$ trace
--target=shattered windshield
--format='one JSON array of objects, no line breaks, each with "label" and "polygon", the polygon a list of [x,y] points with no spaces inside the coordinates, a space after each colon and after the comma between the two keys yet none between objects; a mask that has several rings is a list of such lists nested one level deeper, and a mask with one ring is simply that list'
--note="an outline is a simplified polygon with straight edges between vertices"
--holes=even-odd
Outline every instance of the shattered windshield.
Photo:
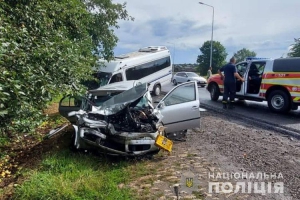
[{"label": "shattered windshield", "polygon": [[104,72],[98,72],[94,74],[94,77],[98,79],[100,83],[99,86],[103,86],[107,84],[112,75],[112,73]]},{"label": "shattered windshield", "polygon": [[108,82],[112,74],[113,73],[99,72],[95,72],[97,73],[93,73],[92,75],[94,79],[92,80],[81,81],[83,82],[81,83],[89,89],[87,90],[92,90],[100,87],[101,86],[107,85]]},{"label": "shattered windshield", "polygon": [[111,115],[116,113],[120,111],[125,108],[128,104],[133,102],[144,96],[144,95],[147,91],[147,84],[145,83],[136,86],[130,89],[119,94],[114,96],[108,100],[103,103],[99,108],[99,112],[104,115]]}]

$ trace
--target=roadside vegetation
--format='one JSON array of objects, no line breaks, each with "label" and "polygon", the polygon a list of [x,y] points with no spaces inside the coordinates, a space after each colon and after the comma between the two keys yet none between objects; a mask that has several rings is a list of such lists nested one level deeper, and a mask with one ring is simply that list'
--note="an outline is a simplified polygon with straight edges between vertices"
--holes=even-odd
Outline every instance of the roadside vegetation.
[{"label": "roadside vegetation", "polygon": [[1,156],[0,161],[0,197],[4,199],[20,199],[24,200],[41,199],[135,199],[137,198],[131,189],[123,186],[127,184],[132,180],[150,173],[146,166],[148,160],[128,160],[109,157],[94,152],[86,151],[74,152],[71,148],[71,137],[73,130],[70,126],[63,132],[49,139],[43,137],[53,128],[63,124],[68,123],[66,119],[60,116],[57,112],[57,102],[54,101],[45,112],[49,115],[48,120],[43,122],[36,130],[35,134],[22,136],[18,139],[8,141],[0,145],[0,152]]},{"label": "roadside vegetation", "polygon": [[289,54],[288,52],[288,55],[290,57],[300,57],[300,38],[294,38],[294,44],[291,44],[290,48],[291,47]]},{"label": "roadside vegetation", "polygon": [[[113,58],[113,50],[118,40],[113,30],[118,28],[118,20],[134,20],[125,10],[126,4],[114,4],[111,0],[91,1],[71,0],[55,1],[49,0],[41,1],[37,0],[27,1],[4,0],[0,2],[0,71],[1,75],[0,80],[0,197],[14,197],[18,199],[41,199],[36,194],[44,193],[48,196],[52,191],[59,191],[66,192],[65,197],[70,199],[85,199],[77,192],[90,190],[90,186],[85,185],[72,194],[59,185],[54,177],[67,178],[59,175],[55,170],[61,167],[61,173],[72,165],[76,166],[70,177],[64,184],[68,185],[67,181],[83,179],[74,172],[79,171],[83,168],[87,168],[83,173],[90,174],[94,173],[95,177],[99,176],[96,165],[99,161],[93,161],[81,156],[71,154],[66,146],[61,147],[56,140],[44,140],[44,137],[51,129],[68,122],[57,113],[58,100],[65,94],[80,93],[86,89],[81,83],[92,78],[93,67],[98,67],[96,62],[100,57],[109,60]],[[104,191],[103,188],[112,186],[103,186],[104,181],[108,183],[107,179],[118,182],[114,177],[114,170],[110,173],[107,166],[97,166],[104,169],[103,174],[98,179],[102,185],[95,185],[95,191]],[[96,182],[88,176],[84,180],[87,184]],[[53,163],[52,168],[46,169],[49,162]],[[49,187],[49,193],[41,187]],[[86,163],[80,162],[82,158]],[[51,155],[52,151],[57,153]],[[76,188],[74,184],[70,186]]]},{"label": "roadside vegetation", "polygon": [[36,169],[29,170],[25,170],[24,175],[28,180],[21,185],[16,187],[16,190],[13,199],[80,199],[132,199],[133,197],[129,189],[123,188],[119,190],[118,185],[127,181],[129,175],[126,171],[127,162],[111,162],[90,154],[74,154],[67,150],[63,150],[47,156],[46,156]]},{"label": "roadside vegetation", "polygon": [[6,137],[10,137],[16,134],[20,136],[32,131],[44,121],[42,110],[46,107],[54,96],[64,93],[80,93],[86,89],[81,83],[92,78],[93,67],[98,67],[97,61],[100,57],[109,60],[113,58],[113,50],[118,40],[113,30],[118,28],[118,20],[132,20],[125,9],[126,4],[115,4],[110,0],[101,1],[95,0],[88,1],[74,0],[64,0],[60,1],[54,0],[27,0],[23,1],[11,0],[2,0],[0,4],[0,74],[0,131],[1,141],[6,142]]},{"label": "roadside vegetation", "polygon": [[135,199],[137,198],[131,189],[124,186],[134,179],[149,174],[146,166],[147,161],[126,160],[118,158],[105,157],[92,152],[73,152],[64,146],[58,146],[55,142],[52,149],[42,155],[40,160],[24,165],[20,165],[18,172],[13,175],[16,180],[7,187],[0,189],[0,195],[6,199],[20,199],[24,200],[41,199]]},{"label": "roadside vegetation", "polygon": [[86,151],[74,152],[71,147],[71,137],[73,130],[70,124],[64,131],[50,139],[44,138],[48,133],[52,129],[69,122],[58,113],[58,104],[61,97],[57,95],[43,112],[43,114],[48,116],[46,120],[42,121],[41,125],[36,128],[34,132],[11,138],[2,138],[0,146],[0,199],[32,200],[37,199],[137,199],[139,198],[131,188],[125,186],[131,181],[143,176],[151,174],[156,171],[150,170],[147,166],[148,160],[128,160],[117,158],[108,157],[94,152]]}]

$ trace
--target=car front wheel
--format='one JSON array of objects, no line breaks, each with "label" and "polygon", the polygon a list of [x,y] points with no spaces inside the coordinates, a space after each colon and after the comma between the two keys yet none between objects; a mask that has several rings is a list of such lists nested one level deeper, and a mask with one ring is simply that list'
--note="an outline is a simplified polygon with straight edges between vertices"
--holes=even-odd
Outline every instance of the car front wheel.
[{"label": "car front wheel", "polygon": [[173,85],[177,85],[177,83],[176,79],[173,79]]},{"label": "car front wheel", "polygon": [[285,112],[289,112],[291,108],[290,98],[289,97],[287,93],[282,90],[273,90],[268,97],[268,107],[269,107],[271,111],[276,112],[282,113]]},{"label": "car front wheel", "polygon": [[212,84],[210,87],[210,92],[211,100],[213,101],[217,101],[219,97],[220,94],[218,86],[216,84]]}]

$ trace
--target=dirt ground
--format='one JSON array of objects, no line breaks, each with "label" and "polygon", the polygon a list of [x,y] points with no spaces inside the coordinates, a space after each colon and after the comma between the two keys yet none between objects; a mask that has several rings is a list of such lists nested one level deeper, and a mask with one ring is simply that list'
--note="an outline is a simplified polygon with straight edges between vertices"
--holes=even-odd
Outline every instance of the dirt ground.
[{"label": "dirt ground", "polygon": [[[148,170],[152,172],[145,176],[126,184],[120,184],[119,187],[129,187],[135,191],[140,199],[177,199],[174,189],[178,188],[178,195],[179,199],[300,199],[300,141],[288,137],[284,137],[279,134],[237,122],[233,119],[222,116],[216,115],[208,111],[201,113],[201,129],[189,130],[185,137],[183,136],[184,141],[174,141],[174,146],[171,154],[162,151],[152,159],[146,162]],[[9,170],[10,174],[6,175],[0,185],[1,188],[13,188],[14,184],[21,183],[21,180],[13,175],[19,167],[28,167],[41,159],[41,155],[48,152],[53,148],[53,143],[58,148],[65,144],[61,143],[62,138],[55,138],[39,143],[32,138],[28,137],[28,144],[26,148],[4,149],[0,151],[15,151],[15,156],[7,159],[12,162],[12,166],[5,168],[2,165],[3,170]],[[245,194],[238,189],[239,193],[229,192],[226,187],[217,194],[215,189],[210,193],[209,188],[209,182],[220,182],[220,186],[227,182],[233,185],[233,192],[236,188],[237,182],[245,184],[249,187],[249,182],[259,182],[259,190],[263,182],[283,182],[284,188],[283,193],[274,194],[274,189],[272,184],[272,189],[273,193],[259,194],[255,194],[252,187],[252,192],[248,192],[247,187]],[[228,180],[226,176],[218,177],[216,176],[223,173],[248,174],[253,173],[257,177],[258,173],[279,174],[283,175],[277,179],[261,180],[256,179],[250,180],[239,177],[237,179],[231,178]],[[6,200],[10,197],[10,189],[7,193]],[[68,137],[63,133],[61,137]]]}]

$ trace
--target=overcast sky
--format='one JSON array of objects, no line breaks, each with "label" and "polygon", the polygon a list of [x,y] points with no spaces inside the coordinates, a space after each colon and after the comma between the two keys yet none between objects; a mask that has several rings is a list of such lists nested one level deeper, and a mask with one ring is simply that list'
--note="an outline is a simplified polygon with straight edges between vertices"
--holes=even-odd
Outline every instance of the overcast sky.
[{"label": "overcast sky", "polygon": [[[119,39],[117,46],[114,51],[116,55],[135,51],[142,47],[153,45],[163,45],[169,48],[173,57],[175,48],[174,63],[196,63],[197,55],[201,54],[199,49],[205,41],[211,40],[212,8],[207,6],[201,5],[195,0],[128,0],[126,9],[131,16],[136,19],[133,21],[119,21],[120,28],[115,32]],[[243,48],[246,48],[256,52],[259,57],[277,58],[287,54],[290,45],[294,42],[293,38],[300,38],[300,0],[212,0],[203,0],[204,3],[214,6],[214,35],[213,39],[220,42],[226,49],[229,58],[237,51]],[[115,3],[123,3],[126,1],[120,0],[111,0]]]}]

